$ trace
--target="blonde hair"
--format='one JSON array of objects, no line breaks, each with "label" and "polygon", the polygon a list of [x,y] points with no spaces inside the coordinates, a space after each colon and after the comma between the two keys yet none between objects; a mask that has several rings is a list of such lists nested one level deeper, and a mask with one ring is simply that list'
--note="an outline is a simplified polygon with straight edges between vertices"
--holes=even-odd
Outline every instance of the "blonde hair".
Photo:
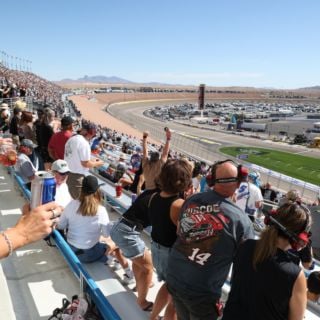
[{"label": "blonde hair", "polygon": [[82,192],[81,193],[79,198],[80,204],[80,205],[77,212],[83,216],[94,216],[97,214],[99,205],[101,205],[102,201],[102,196],[100,191],[99,189],[94,193],[89,195]]},{"label": "blonde hair", "polygon": [[48,108],[45,108],[44,111],[42,119],[42,121],[44,124],[51,125],[49,124],[53,121],[55,114],[55,113],[52,109]]}]

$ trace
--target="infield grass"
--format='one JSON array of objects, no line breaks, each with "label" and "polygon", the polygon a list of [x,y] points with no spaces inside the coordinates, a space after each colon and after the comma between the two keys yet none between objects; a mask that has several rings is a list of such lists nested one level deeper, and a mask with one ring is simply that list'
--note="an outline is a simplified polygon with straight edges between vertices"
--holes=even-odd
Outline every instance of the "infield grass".
[{"label": "infield grass", "polygon": [[320,185],[320,159],[311,158],[306,156],[260,148],[247,147],[224,147],[219,149],[222,153],[236,157],[241,154],[245,154],[249,157],[243,160],[252,163],[277,172],[317,185]]}]

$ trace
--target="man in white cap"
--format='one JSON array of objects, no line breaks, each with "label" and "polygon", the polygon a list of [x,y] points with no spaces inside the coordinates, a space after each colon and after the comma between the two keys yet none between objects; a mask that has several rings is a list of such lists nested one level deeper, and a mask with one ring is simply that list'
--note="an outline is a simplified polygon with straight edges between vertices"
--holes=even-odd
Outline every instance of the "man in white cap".
[{"label": "man in white cap", "polygon": [[69,172],[70,171],[67,162],[64,160],[58,159],[52,163],[52,165],[51,169],[56,181],[56,189],[55,202],[64,207],[72,200],[66,181],[67,181]]}]

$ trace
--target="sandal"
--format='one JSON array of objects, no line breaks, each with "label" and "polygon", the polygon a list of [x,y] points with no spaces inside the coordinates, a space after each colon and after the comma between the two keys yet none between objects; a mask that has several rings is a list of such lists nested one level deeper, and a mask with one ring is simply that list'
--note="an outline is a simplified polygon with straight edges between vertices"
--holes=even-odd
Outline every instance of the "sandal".
[{"label": "sandal", "polygon": [[153,302],[149,302],[145,308],[142,308],[142,310],[147,312],[151,312],[153,307]]}]

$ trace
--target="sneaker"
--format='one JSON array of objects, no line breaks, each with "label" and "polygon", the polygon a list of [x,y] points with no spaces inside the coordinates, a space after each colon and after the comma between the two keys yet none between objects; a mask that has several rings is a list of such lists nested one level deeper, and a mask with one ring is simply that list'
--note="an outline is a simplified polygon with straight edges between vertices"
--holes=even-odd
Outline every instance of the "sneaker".
[{"label": "sneaker", "polygon": [[121,269],[122,267],[120,263],[116,260],[114,260],[114,263],[112,267],[114,271],[115,270],[116,271]]},{"label": "sneaker", "polygon": [[116,259],[112,258],[108,257],[110,258],[105,262],[107,263],[104,263],[114,270],[118,270],[121,269],[121,265]]},{"label": "sneaker", "polygon": [[256,220],[253,223],[253,227],[255,231],[260,232],[264,230],[265,226],[264,222],[258,219],[254,219]]},{"label": "sneaker", "polygon": [[123,284],[128,285],[133,284],[135,281],[134,277],[132,275],[131,277],[125,273],[123,277],[122,282]]}]

